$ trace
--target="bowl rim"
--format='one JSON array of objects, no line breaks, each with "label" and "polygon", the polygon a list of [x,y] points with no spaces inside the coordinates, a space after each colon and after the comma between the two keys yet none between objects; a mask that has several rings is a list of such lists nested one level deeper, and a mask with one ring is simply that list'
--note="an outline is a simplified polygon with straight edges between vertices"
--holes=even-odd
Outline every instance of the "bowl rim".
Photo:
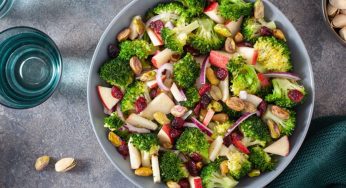
[{"label": "bowl rim", "polygon": [[328,0],[322,0],[321,3],[321,5],[323,17],[324,22],[331,34],[332,32],[333,34],[338,41],[346,47],[346,40],[343,40],[339,34],[331,27],[331,21],[330,21],[328,16],[327,13],[327,8]]},{"label": "bowl rim", "polygon": [[[295,28],[291,21],[282,13],[280,9],[268,0],[262,0],[270,5],[276,7],[282,15],[284,20],[291,24],[291,25],[297,33],[299,38],[303,45],[303,54],[307,54],[307,60],[306,65],[309,71],[308,75],[311,79],[310,85],[311,89],[311,102],[308,113],[307,119],[307,123],[304,127],[302,135],[302,139],[298,140],[294,148],[290,147],[291,148],[290,152],[291,158],[286,158],[281,162],[282,168],[276,171],[276,175],[269,178],[263,180],[263,187],[267,186],[271,182],[281,174],[287,167],[294,158],[299,150],[305,139],[307,133],[310,126],[313,114],[315,101],[315,85],[313,71],[310,57],[308,52],[299,33]],[[92,128],[96,136],[98,142],[104,152],[115,168],[133,184],[138,187],[143,187],[139,184],[128,175],[124,172],[114,163],[112,158],[102,143],[100,136],[97,134],[96,127],[93,123],[93,118],[91,112],[92,107],[90,102],[91,92],[91,86],[90,82],[93,69],[96,63],[95,64],[97,53],[101,47],[101,42],[105,39],[107,34],[118,20],[120,16],[124,13],[136,3],[141,0],[132,0],[129,4],[124,7],[113,19],[109,24],[105,30],[100,38],[93,55],[89,71],[87,87],[87,97],[89,118],[90,118]]]}]

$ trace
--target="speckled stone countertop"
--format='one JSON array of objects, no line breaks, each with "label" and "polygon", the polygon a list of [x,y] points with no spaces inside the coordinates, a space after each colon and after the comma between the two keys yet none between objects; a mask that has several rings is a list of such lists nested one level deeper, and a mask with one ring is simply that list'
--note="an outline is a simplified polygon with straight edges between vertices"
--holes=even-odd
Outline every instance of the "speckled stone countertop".
[{"label": "speckled stone countertop", "polygon": [[[92,55],[100,37],[107,26],[113,18],[130,0],[100,0],[96,1],[88,0],[16,0],[13,8],[7,16],[0,20],[0,30],[15,26],[29,26],[37,28],[47,33],[56,42],[62,53],[64,65],[63,75],[61,83],[53,96],[43,104],[35,108],[27,110],[14,110],[0,106],[0,187],[122,187],[135,187],[112,166],[101,149],[91,128],[87,109],[86,92],[88,71]],[[346,98],[344,94],[346,90],[346,49],[334,39],[325,26],[322,15],[319,0],[271,0],[292,22],[301,35],[310,55],[315,75],[316,91],[316,103],[314,117],[329,115],[346,115]],[[47,171],[39,173],[35,171],[33,166],[36,158],[44,154],[51,155],[54,159],[71,156],[78,159],[78,165],[72,172],[62,174],[56,173],[52,165]]]}]

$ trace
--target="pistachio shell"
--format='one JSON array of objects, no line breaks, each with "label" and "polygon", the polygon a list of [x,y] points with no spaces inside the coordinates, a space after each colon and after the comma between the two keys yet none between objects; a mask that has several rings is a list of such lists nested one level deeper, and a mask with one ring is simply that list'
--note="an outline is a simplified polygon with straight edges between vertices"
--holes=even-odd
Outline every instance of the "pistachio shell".
[{"label": "pistachio shell", "polygon": [[341,9],[340,12],[340,14],[346,14],[346,9]]},{"label": "pistachio shell", "polygon": [[330,4],[339,9],[346,9],[346,0],[329,0]]},{"label": "pistachio shell", "polygon": [[336,28],[341,28],[346,27],[346,15],[344,14],[340,14],[336,16],[335,16],[332,21],[332,26]]},{"label": "pistachio shell", "polygon": [[55,170],[58,172],[66,172],[70,170],[76,166],[76,162],[74,158],[63,158],[59,160],[55,165]]},{"label": "pistachio shell", "polygon": [[37,159],[35,164],[35,168],[37,171],[41,171],[49,164],[50,158],[50,157],[45,155],[46,156],[42,156],[38,158]]},{"label": "pistachio shell", "polygon": [[337,9],[337,8],[330,4],[328,4],[327,7],[327,12],[328,16],[333,17],[338,13],[339,9]]},{"label": "pistachio shell", "polygon": [[339,33],[342,39],[343,38],[346,42],[346,27],[343,27],[339,32]]}]

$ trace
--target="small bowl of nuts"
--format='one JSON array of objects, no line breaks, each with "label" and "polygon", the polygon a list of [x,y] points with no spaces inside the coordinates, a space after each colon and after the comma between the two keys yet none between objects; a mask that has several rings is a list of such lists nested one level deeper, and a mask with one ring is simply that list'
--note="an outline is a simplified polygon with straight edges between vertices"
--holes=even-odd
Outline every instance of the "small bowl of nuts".
[{"label": "small bowl of nuts", "polygon": [[346,0],[322,0],[322,7],[325,21],[330,28],[330,30],[337,38],[342,44],[346,46]]}]

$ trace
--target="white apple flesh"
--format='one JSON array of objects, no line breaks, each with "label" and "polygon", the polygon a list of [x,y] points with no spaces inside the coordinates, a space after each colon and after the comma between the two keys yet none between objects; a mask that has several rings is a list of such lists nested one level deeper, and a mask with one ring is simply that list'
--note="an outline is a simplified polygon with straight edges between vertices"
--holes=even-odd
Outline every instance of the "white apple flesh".
[{"label": "white apple flesh", "polygon": [[154,155],[151,158],[152,167],[153,175],[153,179],[154,183],[160,183],[161,181],[160,172],[159,163],[158,156]]},{"label": "white apple flesh", "polygon": [[223,145],[223,140],[222,136],[218,136],[212,143],[209,148],[209,158],[212,162],[213,161],[218,157]]},{"label": "white apple flesh", "polygon": [[149,129],[150,130],[156,130],[158,126],[153,122],[136,114],[132,113],[134,114],[132,114],[126,119],[126,123],[130,124],[136,127]]},{"label": "white apple flesh", "polygon": [[237,52],[241,55],[246,59],[248,64],[253,65],[255,65],[257,61],[258,55],[258,51],[256,49],[248,47],[238,47],[237,50]]},{"label": "white apple flesh", "polygon": [[114,98],[112,95],[112,89],[107,87],[97,86],[97,90],[101,101],[104,106],[107,110],[111,111],[115,105],[119,102],[119,99]]},{"label": "white apple flesh", "polygon": [[236,21],[229,21],[225,23],[225,27],[231,32],[233,38],[235,35],[235,34],[241,30],[241,26],[243,19],[243,17],[240,18]]},{"label": "white apple flesh", "polygon": [[130,142],[132,142],[131,138],[128,143],[129,154],[130,160],[130,164],[132,169],[138,169],[141,165],[141,155],[138,149]]},{"label": "white apple flesh", "polygon": [[142,166],[147,167],[151,167],[151,162],[150,162],[151,160],[151,156],[149,152],[147,151],[140,151],[141,153],[141,162]]},{"label": "white apple flesh", "polygon": [[163,93],[161,93],[151,101],[148,105],[140,114],[141,116],[150,120],[154,119],[153,118],[153,114],[156,112],[161,112],[165,114],[169,114],[171,109],[175,106],[174,102],[172,100],[167,94]]},{"label": "white apple flesh", "polygon": [[157,68],[158,68],[164,64],[169,62],[172,57],[174,53],[173,51],[167,48],[162,51],[158,53],[154,56],[152,57],[152,61],[151,59],[153,65]]},{"label": "white apple flesh", "polygon": [[163,41],[159,38],[153,30],[149,28],[146,29],[148,35],[152,42],[154,46],[159,46],[163,45]]},{"label": "white apple flesh", "polygon": [[264,149],[265,152],[282,156],[287,156],[289,153],[290,146],[288,137],[286,136],[284,136],[270,145]]},{"label": "white apple flesh", "polygon": [[173,139],[168,135],[170,135],[169,132],[170,134],[170,129],[169,125],[163,125],[161,129],[158,134],[158,138],[161,144],[161,145],[168,144],[166,143],[171,144],[173,143]]},{"label": "white apple flesh", "polygon": [[211,19],[217,23],[222,24],[225,22],[224,18],[218,14],[218,10],[219,4],[216,2],[214,2],[210,4],[204,11],[205,14]]}]

